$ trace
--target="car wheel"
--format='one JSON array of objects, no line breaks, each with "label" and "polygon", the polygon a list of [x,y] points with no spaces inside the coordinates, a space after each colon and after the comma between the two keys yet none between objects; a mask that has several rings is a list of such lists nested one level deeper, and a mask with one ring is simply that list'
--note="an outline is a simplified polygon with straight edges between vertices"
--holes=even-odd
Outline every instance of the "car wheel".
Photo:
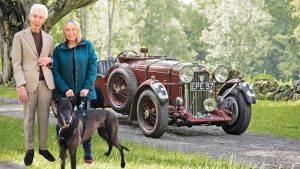
[{"label": "car wheel", "polygon": [[168,121],[168,102],[163,104],[161,104],[156,96],[153,92],[152,90],[147,90],[143,91],[138,100],[137,111],[137,115],[138,123],[141,129],[145,136],[154,138],[158,138],[162,136],[166,130],[167,129]]},{"label": "car wheel", "polygon": [[123,114],[128,114],[130,110],[131,106],[135,93],[137,89],[137,82],[136,78],[134,74],[130,69],[122,67],[119,68],[114,70],[111,74],[108,80],[107,89],[108,99],[111,106],[116,112]]},{"label": "car wheel", "polygon": [[249,125],[251,117],[251,104],[247,103],[243,94],[240,89],[235,88],[224,98],[224,102],[221,106],[222,108],[226,108],[230,110],[232,114],[231,115],[232,120],[228,122],[222,124],[222,127],[225,132],[229,134],[239,135],[245,132]]}]

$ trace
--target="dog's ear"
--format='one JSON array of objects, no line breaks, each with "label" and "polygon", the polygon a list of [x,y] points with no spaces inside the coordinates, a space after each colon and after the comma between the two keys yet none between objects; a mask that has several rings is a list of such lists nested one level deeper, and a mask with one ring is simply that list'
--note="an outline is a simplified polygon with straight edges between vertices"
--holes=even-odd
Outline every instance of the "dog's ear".
[{"label": "dog's ear", "polygon": [[56,104],[61,100],[61,97],[57,95],[52,99]]},{"label": "dog's ear", "polygon": [[73,96],[71,96],[67,98],[71,101],[71,103],[74,105],[76,101],[76,98]]}]

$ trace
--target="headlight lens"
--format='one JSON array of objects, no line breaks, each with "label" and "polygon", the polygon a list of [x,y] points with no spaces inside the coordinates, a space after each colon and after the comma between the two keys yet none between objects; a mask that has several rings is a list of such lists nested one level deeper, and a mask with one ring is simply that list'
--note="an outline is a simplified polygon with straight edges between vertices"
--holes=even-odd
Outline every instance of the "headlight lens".
[{"label": "headlight lens", "polygon": [[181,67],[180,70],[179,77],[182,82],[187,83],[191,82],[193,79],[193,70],[190,66],[186,65],[185,65]]},{"label": "headlight lens", "polygon": [[220,67],[219,65],[213,73],[215,80],[219,82],[224,82],[228,79],[229,75],[229,71],[224,65],[220,65]]},{"label": "headlight lens", "polygon": [[215,110],[216,106],[217,106],[216,101],[212,98],[208,98],[206,99],[205,99],[203,103],[204,107],[204,108],[207,112],[211,112],[211,111]]}]

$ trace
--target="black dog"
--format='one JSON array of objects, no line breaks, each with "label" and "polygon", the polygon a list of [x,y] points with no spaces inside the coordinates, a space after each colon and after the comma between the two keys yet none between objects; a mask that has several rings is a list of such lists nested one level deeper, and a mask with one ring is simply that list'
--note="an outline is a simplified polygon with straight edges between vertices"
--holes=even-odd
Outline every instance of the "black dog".
[{"label": "black dog", "polygon": [[60,148],[61,168],[64,169],[65,167],[66,154],[66,150],[68,150],[70,155],[71,161],[71,168],[74,169],[76,168],[76,151],[79,144],[87,139],[92,136],[93,132],[98,128],[98,133],[107,143],[109,147],[108,151],[105,153],[106,157],[110,155],[113,145],[120,151],[121,157],[121,167],[124,168],[125,166],[124,154],[123,149],[129,151],[129,149],[125,147],[118,143],[118,134],[119,124],[118,120],[115,115],[110,112],[106,110],[99,109],[99,110],[94,109],[92,110],[77,110],[73,113],[73,102],[71,98],[56,98],[55,102],[57,107],[57,117],[58,121],[57,126],[57,138]]}]

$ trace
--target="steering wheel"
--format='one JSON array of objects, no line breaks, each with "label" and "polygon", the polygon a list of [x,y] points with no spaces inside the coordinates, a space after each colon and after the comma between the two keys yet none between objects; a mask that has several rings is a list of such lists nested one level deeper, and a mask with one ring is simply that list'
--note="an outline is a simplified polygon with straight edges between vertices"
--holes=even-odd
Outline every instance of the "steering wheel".
[{"label": "steering wheel", "polygon": [[120,59],[118,58],[122,56],[123,57],[128,57],[128,58],[135,55],[136,57],[138,54],[138,53],[132,50],[124,50],[124,51],[118,54],[116,58],[116,60]]}]

